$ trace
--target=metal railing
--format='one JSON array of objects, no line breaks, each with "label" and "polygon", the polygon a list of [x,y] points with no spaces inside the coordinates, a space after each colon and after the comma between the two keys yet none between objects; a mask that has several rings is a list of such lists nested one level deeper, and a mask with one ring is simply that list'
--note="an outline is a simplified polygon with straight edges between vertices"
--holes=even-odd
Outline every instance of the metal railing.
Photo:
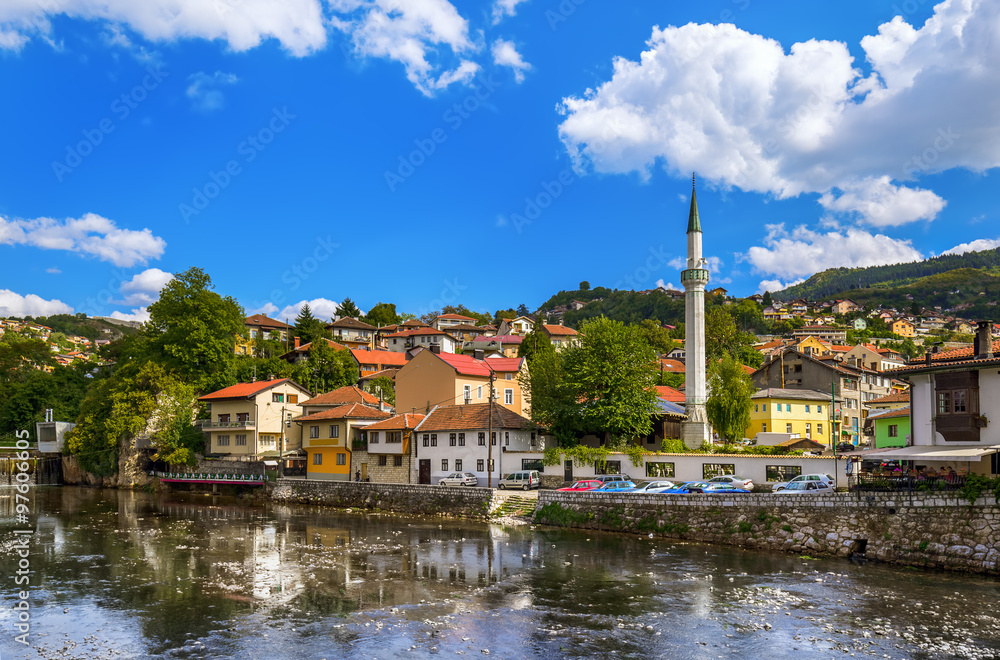
[{"label": "metal railing", "polygon": [[849,477],[849,490],[854,491],[877,492],[924,492],[953,491],[962,489],[966,480],[966,476],[957,474],[941,476],[935,476],[899,474],[862,473]]}]

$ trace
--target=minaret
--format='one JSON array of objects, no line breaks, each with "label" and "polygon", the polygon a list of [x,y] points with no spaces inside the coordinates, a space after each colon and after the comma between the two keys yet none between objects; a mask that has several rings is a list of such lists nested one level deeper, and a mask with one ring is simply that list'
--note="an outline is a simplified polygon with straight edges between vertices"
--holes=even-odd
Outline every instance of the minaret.
[{"label": "minaret", "polygon": [[685,406],[688,419],[682,425],[682,440],[689,449],[698,449],[710,439],[705,405],[707,396],[706,390],[705,323],[704,298],[705,287],[710,278],[706,260],[702,256],[702,233],[695,192],[695,181],[693,175],[691,199],[687,232],[687,269],[681,272],[681,281],[685,289]]}]

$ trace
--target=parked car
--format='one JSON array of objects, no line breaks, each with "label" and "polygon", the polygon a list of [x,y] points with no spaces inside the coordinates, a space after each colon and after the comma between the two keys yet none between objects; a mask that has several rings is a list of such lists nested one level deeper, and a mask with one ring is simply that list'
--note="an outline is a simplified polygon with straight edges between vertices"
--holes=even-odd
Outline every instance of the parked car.
[{"label": "parked car", "polygon": [[749,489],[741,488],[729,483],[714,483],[705,487],[702,492],[706,494],[719,494],[742,493],[748,493],[753,492]]},{"label": "parked car", "polygon": [[571,486],[557,489],[559,491],[565,491],[582,492],[596,489],[603,485],[602,481],[589,479],[587,480],[581,480],[574,482]]},{"label": "parked car", "polygon": [[668,481],[651,481],[641,483],[631,490],[630,492],[641,493],[658,493],[675,488],[675,483]]},{"label": "parked car", "polygon": [[622,492],[629,491],[635,487],[634,482],[628,481],[610,481],[605,483],[600,487],[590,492]]},{"label": "parked car", "polygon": [[541,481],[539,472],[535,470],[524,470],[522,471],[512,472],[499,481],[498,486],[499,489],[505,489],[510,488],[528,490],[532,488],[539,488]]},{"label": "parked car", "polygon": [[778,492],[785,489],[790,483],[807,482],[822,482],[834,487],[834,480],[832,476],[825,474],[808,474],[806,475],[800,475],[787,482],[776,483],[772,487],[772,492]]},{"label": "parked car", "polygon": [[799,495],[817,495],[835,492],[832,485],[818,481],[803,481],[799,482],[790,482],[786,488],[776,492],[775,494],[786,495],[786,494]]},{"label": "parked car", "polygon": [[616,481],[620,482],[625,481],[629,481],[628,477],[621,475],[598,475],[592,478],[601,481],[604,483]]},{"label": "parked car", "polygon": [[711,482],[705,481],[693,481],[685,483],[681,485],[689,491],[687,492],[699,493],[703,492],[705,488],[709,486]]},{"label": "parked car", "polygon": [[439,480],[439,485],[444,486],[470,486],[474,487],[478,486],[478,479],[474,474],[466,472],[454,472]]},{"label": "parked car", "polygon": [[724,475],[710,478],[708,483],[724,483],[732,485],[736,487],[751,490],[753,489],[753,483],[751,479],[741,477],[734,475]]},{"label": "parked car", "polygon": [[851,452],[855,451],[859,448],[850,442],[842,442],[836,445],[836,452]]},{"label": "parked car", "polygon": [[678,484],[674,488],[661,491],[661,494],[689,494],[693,492],[686,484]]}]

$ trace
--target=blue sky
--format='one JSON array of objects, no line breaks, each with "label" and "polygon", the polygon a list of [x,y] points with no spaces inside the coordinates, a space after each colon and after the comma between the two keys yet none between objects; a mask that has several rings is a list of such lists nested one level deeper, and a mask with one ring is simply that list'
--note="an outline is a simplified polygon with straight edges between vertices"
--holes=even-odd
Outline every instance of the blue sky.
[{"label": "blue sky", "polygon": [[999,244],[998,202],[990,180],[1000,154],[999,2],[766,2],[719,0],[696,3],[499,0],[493,3],[438,0],[146,0],[25,2],[0,6],[0,76],[8,99],[0,108],[6,139],[0,166],[0,311],[11,315],[74,312],[140,319],[170,275],[198,265],[248,310],[284,319],[307,300],[324,316],[348,295],[364,310],[381,300],[418,315],[453,303],[484,311],[526,304],[533,309],[552,294],[587,279],[595,286],[642,289],[679,284],[691,171],[699,175],[698,197],[713,281],[739,296],[787,285],[826,267],[890,263]]}]

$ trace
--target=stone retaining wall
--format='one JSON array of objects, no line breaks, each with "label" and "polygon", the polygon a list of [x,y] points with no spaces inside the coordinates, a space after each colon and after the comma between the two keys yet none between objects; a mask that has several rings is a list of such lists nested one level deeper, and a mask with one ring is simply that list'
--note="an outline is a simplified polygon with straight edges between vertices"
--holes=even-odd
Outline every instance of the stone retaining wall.
[{"label": "stone retaining wall", "polygon": [[814,556],[829,555],[844,557],[861,552],[868,558],[893,563],[983,573],[1000,574],[1000,508],[992,497],[981,497],[973,504],[954,496],[921,493],[905,494],[867,494],[841,493],[819,496],[757,494],[729,495],[640,495],[540,491],[536,522],[563,526],[647,534],[745,547],[751,549],[790,552]]},{"label": "stone retaining wall", "polygon": [[423,515],[440,515],[485,518],[498,506],[493,490],[485,488],[449,487],[430,485],[368,483],[291,479],[279,479],[269,496],[273,501],[380,510]]}]

